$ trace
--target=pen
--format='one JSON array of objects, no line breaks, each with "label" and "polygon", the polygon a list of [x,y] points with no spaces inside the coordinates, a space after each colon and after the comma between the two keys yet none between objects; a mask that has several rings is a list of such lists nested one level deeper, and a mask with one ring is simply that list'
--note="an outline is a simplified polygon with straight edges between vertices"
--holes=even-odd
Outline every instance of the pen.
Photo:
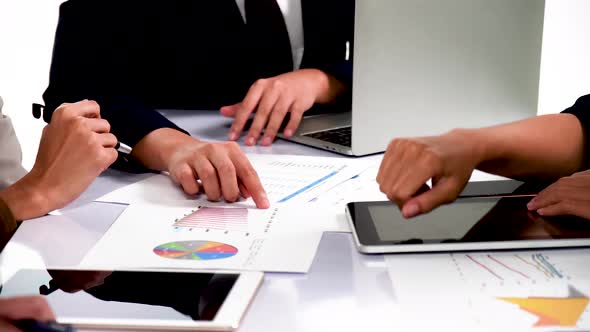
[{"label": "pen", "polygon": [[133,149],[129,146],[123,143],[118,141],[115,147],[116,150],[121,153],[126,154],[131,154],[132,150]]},{"label": "pen", "polygon": [[33,319],[24,319],[20,320],[12,321],[13,325],[24,332],[74,332],[77,330],[70,325],[60,324],[56,322],[43,322],[37,321]]}]

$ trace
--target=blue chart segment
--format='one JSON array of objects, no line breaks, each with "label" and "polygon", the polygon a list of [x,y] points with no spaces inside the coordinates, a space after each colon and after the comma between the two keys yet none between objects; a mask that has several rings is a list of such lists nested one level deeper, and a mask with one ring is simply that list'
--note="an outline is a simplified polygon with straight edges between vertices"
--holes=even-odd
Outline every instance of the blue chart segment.
[{"label": "blue chart segment", "polygon": [[195,260],[213,260],[229,258],[234,256],[238,253],[238,249],[236,247],[223,243],[208,241],[181,241],[177,242],[172,242],[160,245],[153,249],[153,252],[160,257],[172,259]]}]

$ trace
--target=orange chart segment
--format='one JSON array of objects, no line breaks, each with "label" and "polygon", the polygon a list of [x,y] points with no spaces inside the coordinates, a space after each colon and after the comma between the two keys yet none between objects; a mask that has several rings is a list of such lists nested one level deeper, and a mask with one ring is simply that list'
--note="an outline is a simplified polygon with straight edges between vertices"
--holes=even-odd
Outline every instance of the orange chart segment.
[{"label": "orange chart segment", "polygon": [[577,323],[588,304],[590,299],[586,297],[558,298],[498,298],[501,300],[517,305],[522,309],[538,317],[538,320],[533,327],[561,326],[559,327],[574,327]]}]

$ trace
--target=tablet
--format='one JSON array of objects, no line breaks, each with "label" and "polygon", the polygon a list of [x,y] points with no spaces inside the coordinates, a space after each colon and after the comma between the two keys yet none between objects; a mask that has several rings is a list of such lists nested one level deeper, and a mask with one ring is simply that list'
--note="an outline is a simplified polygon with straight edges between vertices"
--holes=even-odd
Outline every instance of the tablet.
[{"label": "tablet", "polygon": [[0,297],[28,295],[44,295],[49,303],[59,322],[86,329],[186,330],[213,331],[229,331],[236,329],[249,304],[252,300],[263,278],[262,272],[193,272],[173,270],[118,270],[114,271],[92,270],[51,269],[46,270],[22,269],[7,280],[1,280]]},{"label": "tablet", "polygon": [[409,219],[403,217],[398,207],[390,202],[361,202],[349,203],[346,208],[346,213],[358,250],[364,253],[433,252],[440,251],[483,250],[586,246],[590,246],[590,220],[573,217],[542,217],[536,213],[528,211],[526,205],[533,197],[526,196],[486,197],[466,197],[457,199],[454,203],[442,206],[427,214]]}]

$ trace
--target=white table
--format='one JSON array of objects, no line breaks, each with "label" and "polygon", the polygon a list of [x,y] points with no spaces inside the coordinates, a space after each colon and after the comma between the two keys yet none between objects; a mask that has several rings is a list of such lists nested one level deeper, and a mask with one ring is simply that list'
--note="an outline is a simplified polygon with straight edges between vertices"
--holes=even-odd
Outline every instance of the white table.
[{"label": "white table", "polygon": [[[265,281],[245,317],[240,331],[272,332],[307,331],[360,331],[388,330],[395,324],[397,308],[389,276],[382,256],[368,256],[359,254],[354,247],[350,233],[326,233],[323,237],[313,264],[308,274],[266,273]],[[60,211],[62,215],[51,215],[24,222],[11,240],[39,252],[48,266],[68,266],[77,265],[88,251],[100,238],[127,206],[123,205],[98,203],[93,200],[115,189],[145,178],[150,175],[134,175],[108,170],[96,180],[82,196],[66,208]],[[164,111],[167,116],[193,135],[206,140],[226,140],[231,121],[220,116],[216,112]],[[331,153],[280,140],[271,147],[243,147],[247,153],[262,153],[337,156]]]}]

